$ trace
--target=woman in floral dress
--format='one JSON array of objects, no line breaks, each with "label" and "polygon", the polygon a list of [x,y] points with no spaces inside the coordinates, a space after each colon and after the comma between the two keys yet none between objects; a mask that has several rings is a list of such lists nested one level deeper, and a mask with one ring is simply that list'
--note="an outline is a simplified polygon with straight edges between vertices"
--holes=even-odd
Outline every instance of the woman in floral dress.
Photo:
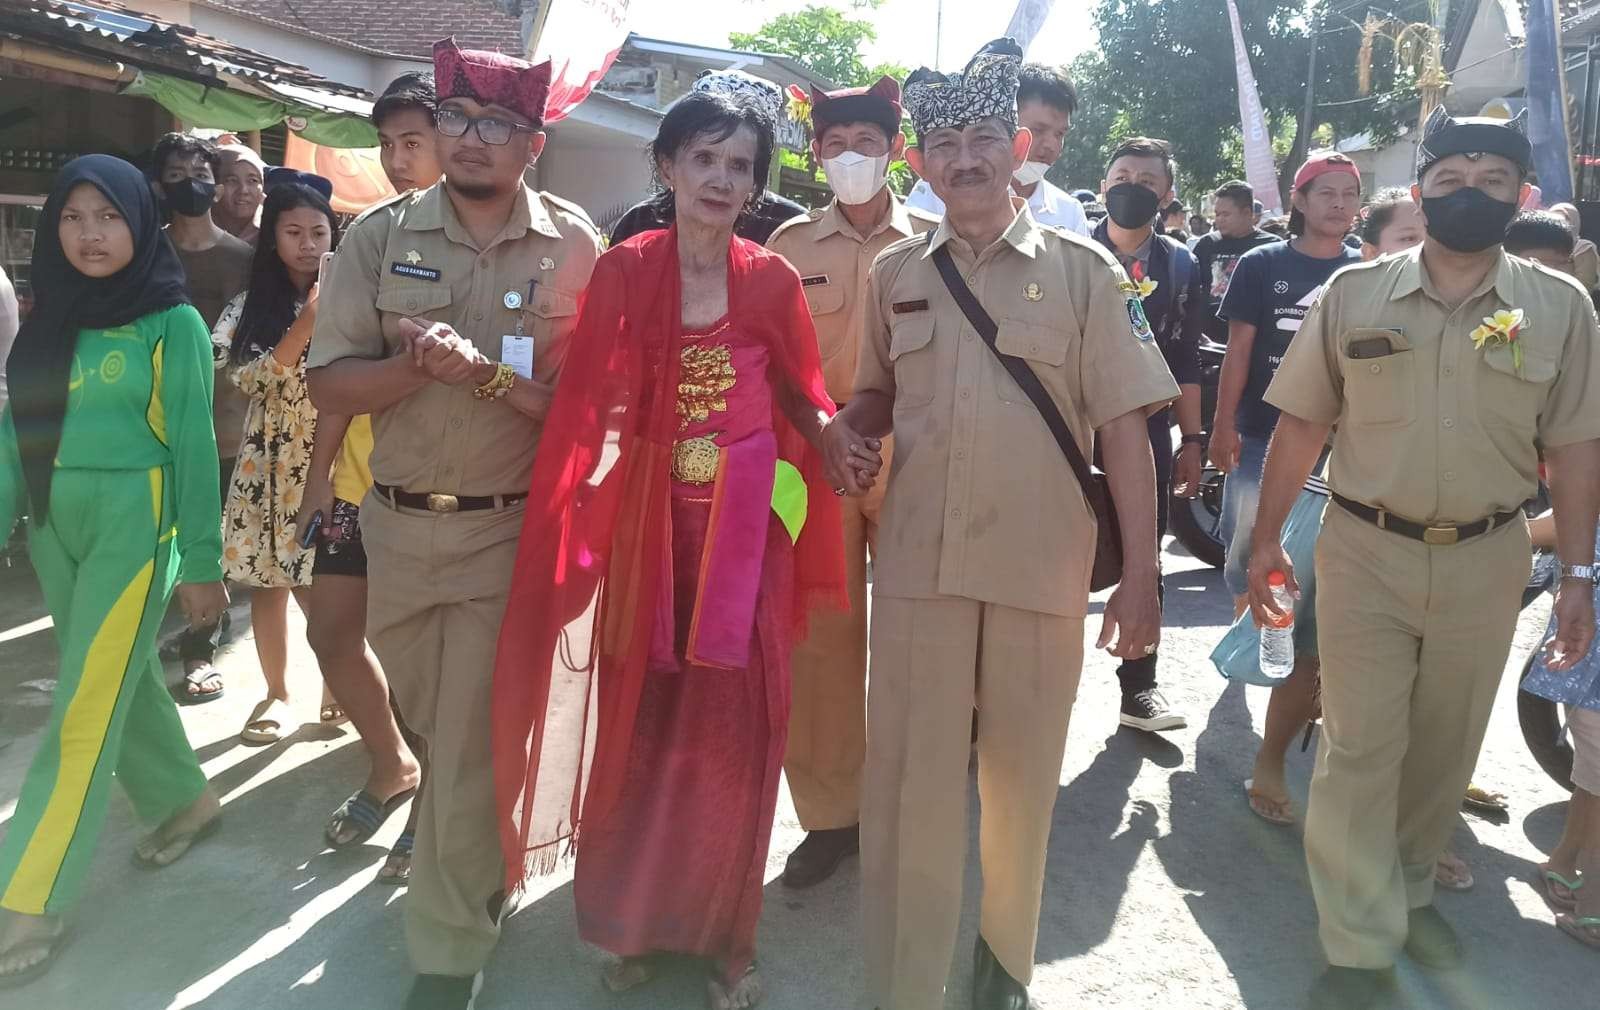
[{"label": "woman in floral dress", "polygon": [[304,383],[304,358],[316,318],[316,286],[321,260],[337,241],[337,224],[327,199],[332,185],[320,177],[294,173],[294,179],[269,186],[248,288],[226,307],[212,335],[219,366],[251,402],[224,513],[224,570],[228,579],[254,588],[251,598],[252,627],[268,695],[251,713],[240,736],[248,744],[270,744],[294,731],[286,677],[288,600],[311,582],[313,550],[301,547],[295,521],[306,487],[317,417]]}]

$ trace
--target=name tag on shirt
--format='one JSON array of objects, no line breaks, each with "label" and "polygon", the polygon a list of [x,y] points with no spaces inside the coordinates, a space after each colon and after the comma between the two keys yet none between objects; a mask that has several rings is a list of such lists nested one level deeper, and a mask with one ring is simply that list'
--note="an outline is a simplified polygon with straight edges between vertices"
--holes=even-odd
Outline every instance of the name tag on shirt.
[{"label": "name tag on shirt", "polygon": [[502,340],[501,362],[511,366],[517,375],[525,379],[532,379],[534,362],[534,341],[532,337],[521,335],[503,335]]},{"label": "name tag on shirt", "polygon": [[396,275],[434,281],[439,281],[441,277],[440,270],[429,268],[394,261],[391,265],[391,272]]},{"label": "name tag on shirt", "polygon": [[801,277],[801,283],[803,287],[807,288],[820,285],[825,285],[829,283],[829,276],[824,274]]}]

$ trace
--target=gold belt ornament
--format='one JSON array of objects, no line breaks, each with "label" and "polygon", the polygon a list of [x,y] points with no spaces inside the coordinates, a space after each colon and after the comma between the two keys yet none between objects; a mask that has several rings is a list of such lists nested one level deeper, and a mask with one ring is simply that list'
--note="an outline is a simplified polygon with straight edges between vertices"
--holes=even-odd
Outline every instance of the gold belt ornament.
[{"label": "gold belt ornament", "polygon": [[704,485],[714,483],[720,459],[720,449],[710,437],[696,437],[674,443],[672,458],[672,474],[675,479],[691,485]]}]

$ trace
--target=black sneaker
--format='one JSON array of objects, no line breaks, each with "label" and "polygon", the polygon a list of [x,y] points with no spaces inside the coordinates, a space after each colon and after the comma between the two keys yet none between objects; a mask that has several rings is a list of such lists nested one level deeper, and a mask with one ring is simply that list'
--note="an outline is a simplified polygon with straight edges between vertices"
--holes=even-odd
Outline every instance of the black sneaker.
[{"label": "black sneaker", "polygon": [[482,973],[471,976],[454,976],[423,974],[417,976],[403,1006],[403,1010],[473,1010],[474,1001],[482,983]]},{"label": "black sneaker", "polygon": [[789,857],[781,879],[784,886],[793,889],[805,889],[816,885],[831,877],[845,858],[859,852],[859,826],[853,826],[846,828],[811,831]]},{"label": "black sneaker", "polygon": [[1120,716],[1121,725],[1148,732],[1156,732],[1183,728],[1188,725],[1185,717],[1172,711],[1162,694],[1154,687],[1137,692],[1123,695]]}]

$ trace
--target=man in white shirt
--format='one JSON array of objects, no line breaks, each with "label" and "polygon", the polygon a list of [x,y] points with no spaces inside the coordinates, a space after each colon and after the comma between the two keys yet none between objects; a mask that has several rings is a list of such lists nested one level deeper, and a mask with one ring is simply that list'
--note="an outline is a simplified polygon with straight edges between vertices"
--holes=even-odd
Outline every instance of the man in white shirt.
[{"label": "man in white shirt", "polygon": [[[1077,102],[1075,87],[1064,70],[1040,64],[1025,64],[1021,70],[1021,81],[1017,100],[1019,124],[1031,131],[1033,138],[1027,161],[1012,179],[1012,190],[1027,200],[1030,211],[1038,223],[1063,229],[1088,237],[1092,232],[1081,203],[1044,178],[1046,171],[1060,158]],[[905,200],[908,206],[942,217],[946,209],[925,180],[919,180]]]}]

